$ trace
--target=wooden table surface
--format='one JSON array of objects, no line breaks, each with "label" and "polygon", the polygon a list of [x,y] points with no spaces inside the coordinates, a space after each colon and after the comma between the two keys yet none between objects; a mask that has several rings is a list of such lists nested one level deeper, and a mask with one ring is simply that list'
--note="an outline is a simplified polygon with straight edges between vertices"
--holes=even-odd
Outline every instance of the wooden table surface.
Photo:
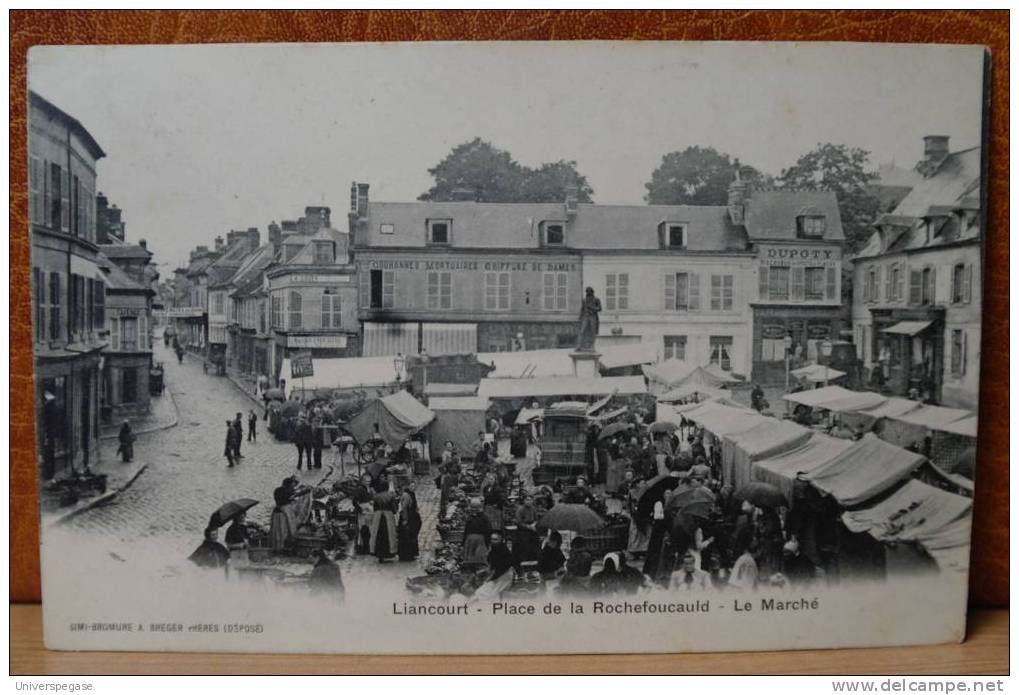
[{"label": "wooden table surface", "polygon": [[257,675],[286,673],[299,674],[473,674],[496,673],[531,674],[573,673],[586,674],[615,673],[656,674],[784,674],[807,675],[842,674],[1008,674],[1008,610],[976,611],[970,614],[968,638],[963,644],[873,649],[668,655],[664,654],[623,655],[427,657],[413,656],[256,655],[243,654],[122,652],[55,652],[43,648],[40,605],[11,605],[11,673],[15,675],[187,674],[224,674]]}]

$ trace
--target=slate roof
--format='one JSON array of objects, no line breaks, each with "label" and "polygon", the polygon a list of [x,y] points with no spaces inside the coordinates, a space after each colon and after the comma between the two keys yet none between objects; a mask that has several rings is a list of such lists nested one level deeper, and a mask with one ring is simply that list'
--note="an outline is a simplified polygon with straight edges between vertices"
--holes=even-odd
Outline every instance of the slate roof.
[{"label": "slate roof", "polygon": [[113,262],[103,252],[97,253],[97,261],[101,269],[102,269],[107,290],[126,292],[130,291],[145,292],[152,292],[151,288],[145,286],[139,283]]},{"label": "slate roof", "polygon": [[797,217],[803,215],[822,215],[826,218],[825,241],[841,242],[845,239],[836,195],[833,191],[819,190],[791,190],[768,189],[753,191],[746,205],[745,222],[748,237],[753,241],[797,240]]},{"label": "slate roof", "polygon": [[153,253],[138,245],[116,244],[104,244],[99,246],[100,251],[110,259],[147,259],[152,257]]}]

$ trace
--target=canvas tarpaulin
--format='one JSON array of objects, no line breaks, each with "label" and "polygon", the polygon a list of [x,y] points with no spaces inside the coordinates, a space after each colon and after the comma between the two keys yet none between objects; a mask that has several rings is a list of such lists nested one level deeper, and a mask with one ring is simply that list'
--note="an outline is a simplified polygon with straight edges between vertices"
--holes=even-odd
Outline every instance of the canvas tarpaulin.
[{"label": "canvas tarpaulin", "polygon": [[852,507],[863,503],[909,477],[926,459],[922,456],[883,441],[869,433],[824,465],[805,475],[806,479],[819,490],[830,495],[843,507]]},{"label": "canvas tarpaulin", "polygon": [[846,375],[845,372],[829,367],[813,363],[793,370],[789,374],[798,379],[803,379],[815,383],[835,380]]},{"label": "canvas tarpaulin", "polygon": [[673,402],[685,399],[696,395],[702,400],[706,400],[718,397],[724,397],[732,395],[730,391],[698,384],[685,384],[678,387],[671,389],[656,399],[661,402]]},{"label": "canvas tarpaulin", "polygon": [[925,440],[932,433],[972,415],[971,411],[928,405],[919,405],[918,407],[898,416],[886,418],[880,428],[880,435],[882,439],[902,447],[917,446],[923,446]]},{"label": "canvas tarpaulin", "polygon": [[828,386],[817,389],[785,394],[782,399],[794,403],[839,412],[860,410],[877,407],[885,402],[887,398],[877,393],[862,391],[854,391],[838,386]]},{"label": "canvas tarpaulin", "polygon": [[814,432],[810,438],[798,446],[783,453],[751,462],[750,467],[751,479],[774,484],[781,490],[792,504],[794,498],[795,482],[799,474],[806,474],[826,464],[852,446],[854,442]]},{"label": "canvas tarpaulin", "polygon": [[964,515],[968,517],[973,500],[915,480],[910,480],[886,498],[872,506],[843,513],[842,520],[845,526],[854,533],[866,532],[880,542],[917,542],[940,564],[945,561],[958,566],[958,561],[950,551],[954,548],[968,548],[969,540],[968,533],[962,534],[963,527],[956,524]]},{"label": "canvas tarpaulin", "polygon": [[708,401],[697,408],[683,413],[685,418],[696,423],[712,434],[718,437],[745,431],[757,426],[763,422],[778,422],[773,418],[767,418],[750,409],[736,408]]},{"label": "canvas tarpaulin", "polygon": [[432,458],[440,457],[445,441],[452,441],[457,450],[464,455],[470,455],[472,445],[477,437],[477,432],[486,432],[486,413],[490,403],[487,399],[471,397],[430,398],[429,407],[436,414],[430,429],[430,454]]},{"label": "canvas tarpaulin", "polygon": [[360,445],[371,439],[377,425],[382,439],[395,450],[407,439],[428,425],[434,419],[435,414],[406,391],[399,391],[386,397],[370,401],[363,410],[350,421],[346,427]]},{"label": "canvas tarpaulin", "polygon": [[569,355],[573,351],[568,349],[546,349],[525,351],[477,353],[478,362],[488,365],[494,365],[495,369],[488,374],[488,378],[509,378],[516,379],[532,377],[570,376],[574,374],[573,362]]},{"label": "canvas tarpaulin", "polygon": [[602,396],[613,393],[628,395],[643,393],[647,391],[643,377],[585,377],[559,377],[529,378],[486,378],[479,381],[478,396],[489,398],[529,398],[561,396]]},{"label": "canvas tarpaulin", "polygon": [[773,456],[805,444],[812,436],[811,430],[789,421],[768,419],[745,431],[722,436],[722,482],[738,488],[751,480],[751,461]]},{"label": "canvas tarpaulin", "polygon": [[396,382],[396,373],[394,367],[394,357],[382,357],[338,358],[314,358],[312,362],[313,376],[291,379],[290,358],[284,358],[281,367],[280,378],[285,379],[290,392],[303,389],[310,391],[315,390],[333,390],[378,387]]},{"label": "canvas tarpaulin", "polygon": [[891,397],[876,407],[853,411],[842,411],[841,420],[855,430],[870,430],[881,419],[899,416],[920,407],[920,403],[908,399],[896,397]]},{"label": "canvas tarpaulin", "polygon": [[650,343],[636,343],[632,344],[606,346],[596,348],[596,352],[600,353],[599,361],[604,369],[611,369],[629,366],[649,364],[657,361],[657,347]]},{"label": "canvas tarpaulin", "polygon": [[649,390],[653,393],[663,393],[681,386],[694,387],[703,387],[717,389],[724,384],[733,382],[737,380],[722,372],[714,372],[708,369],[680,360],[675,359],[648,366],[643,366],[642,370],[649,381]]}]

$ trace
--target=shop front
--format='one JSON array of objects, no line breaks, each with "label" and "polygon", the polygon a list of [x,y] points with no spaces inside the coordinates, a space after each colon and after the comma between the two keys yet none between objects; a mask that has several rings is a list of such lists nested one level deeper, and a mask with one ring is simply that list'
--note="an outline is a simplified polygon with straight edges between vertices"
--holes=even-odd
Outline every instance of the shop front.
[{"label": "shop front", "polygon": [[935,404],[940,403],[944,368],[944,309],[928,308],[920,310],[898,309],[871,309],[873,330],[871,350],[875,358],[869,377],[872,387],[882,392],[898,396],[921,399]]},{"label": "shop front", "polygon": [[791,339],[789,346],[789,368],[793,369],[806,364],[819,361],[820,343],[840,339],[842,323],[842,311],[840,306],[824,307],[814,307],[767,305],[754,306],[753,335],[753,381],[775,385],[783,383],[785,379],[787,338]]}]

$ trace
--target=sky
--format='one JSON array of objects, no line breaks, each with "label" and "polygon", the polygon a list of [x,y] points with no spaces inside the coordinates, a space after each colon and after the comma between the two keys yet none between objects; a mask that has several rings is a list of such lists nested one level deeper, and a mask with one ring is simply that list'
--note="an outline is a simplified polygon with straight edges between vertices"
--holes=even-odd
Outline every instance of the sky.
[{"label": "sky", "polygon": [[643,204],[644,186],[664,154],[693,145],[712,146],[760,169],[776,174],[821,142],[842,143],[871,151],[873,166],[889,162],[909,168],[921,157],[924,134],[950,134],[952,151],[981,144],[982,52],[979,47],[915,45],[619,42],[502,43],[294,44],[176,46],[47,46],[30,50],[29,87],[83,122],[108,155],[98,164],[98,188],[123,210],[129,242],[145,238],[157,261],[172,268],[186,261],[189,250],[233,229],[257,227],[264,233],[269,221],[298,218],[306,205],[331,205],[335,227],[344,228],[351,181],[368,182],[372,200],[412,201],[433,183],[428,171],[456,145],[478,136],[509,152],[523,165],[573,159],[592,187],[597,203]]}]

